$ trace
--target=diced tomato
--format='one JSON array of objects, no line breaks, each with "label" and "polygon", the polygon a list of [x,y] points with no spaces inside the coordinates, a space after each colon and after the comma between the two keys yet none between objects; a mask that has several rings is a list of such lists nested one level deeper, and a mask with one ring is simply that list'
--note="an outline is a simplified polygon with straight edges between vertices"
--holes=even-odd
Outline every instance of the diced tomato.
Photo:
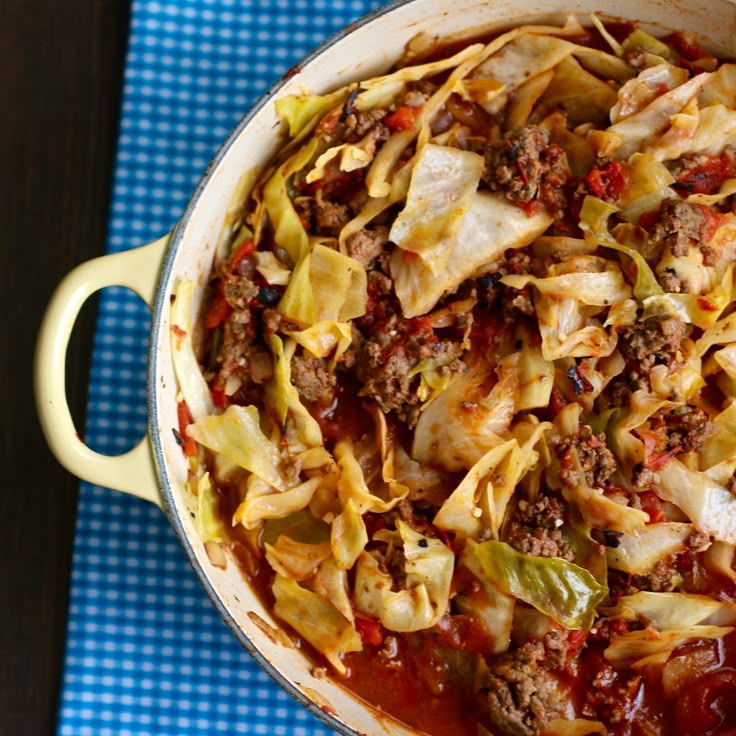
[{"label": "diced tomato", "polygon": [[226,408],[229,404],[229,400],[222,387],[214,385],[210,387],[210,391],[214,405],[218,408]]},{"label": "diced tomato", "polygon": [[383,630],[379,621],[357,617],[355,619],[355,627],[361,637],[362,642],[366,645],[379,646],[383,641]]},{"label": "diced tomato", "polygon": [[256,250],[254,239],[246,239],[238,248],[232,256],[230,260],[230,268],[233,273],[237,273],[239,264],[246,258],[250,257]]},{"label": "diced tomato", "polygon": [[627,176],[626,171],[623,166],[619,161],[614,161],[604,167],[599,169],[595,168],[590,171],[586,177],[585,181],[590,191],[596,196],[606,201],[615,202],[620,199],[627,184]]},{"label": "diced tomato", "polygon": [[666,36],[663,40],[672,47],[683,57],[688,61],[696,61],[700,59],[707,58],[712,55],[704,50],[694,35],[688,32],[679,31]]},{"label": "diced tomato", "polygon": [[583,647],[588,637],[589,632],[584,630],[571,630],[568,634],[568,640],[569,648],[568,653],[570,657],[574,657]]},{"label": "diced tomato", "polygon": [[180,401],[177,405],[177,414],[179,429],[179,434],[183,443],[182,449],[186,457],[192,457],[197,455],[197,449],[196,442],[192,438],[188,436],[187,431],[188,426],[193,422],[189,409],[185,401]]},{"label": "diced tomato", "polygon": [[711,239],[718,229],[728,222],[724,214],[712,207],[705,205],[697,204],[705,217],[706,223],[704,231],[704,238],[706,241]]},{"label": "diced tomato", "polygon": [[406,106],[400,106],[392,113],[386,117],[383,121],[389,129],[393,131],[410,130],[414,130],[417,116],[419,112],[419,108]]},{"label": "diced tomato", "polygon": [[437,637],[437,642],[440,646],[452,649],[468,651],[488,657],[494,653],[494,642],[481,619],[474,615],[457,614],[443,616],[436,625]]},{"label": "diced tomato", "polygon": [[227,302],[222,287],[222,283],[220,283],[216,295],[205,316],[205,326],[209,329],[213,329],[223,323],[229,316],[231,312],[231,308]]},{"label": "diced tomato", "polygon": [[663,509],[661,499],[652,491],[642,491],[638,496],[642,509],[650,516],[649,523],[659,523],[665,521],[666,518]]},{"label": "diced tomato", "polygon": [[722,155],[718,156],[703,155],[698,159],[700,163],[696,166],[683,171],[676,179],[677,188],[685,195],[702,193],[707,194],[713,194],[719,191],[723,183],[728,179],[736,176],[736,160]]},{"label": "diced tomato", "polygon": [[656,224],[659,219],[659,210],[651,210],[653,211],[646,212],[641,215],[639,220],[639,224],[643,229],[648,231]]},{"label": "diced tomato", "polygon": [[719,311],[720,308],[708,300],[702,297],[697,298],[697,303],[700,309],[704,311],[708,311],[712,312]]}]

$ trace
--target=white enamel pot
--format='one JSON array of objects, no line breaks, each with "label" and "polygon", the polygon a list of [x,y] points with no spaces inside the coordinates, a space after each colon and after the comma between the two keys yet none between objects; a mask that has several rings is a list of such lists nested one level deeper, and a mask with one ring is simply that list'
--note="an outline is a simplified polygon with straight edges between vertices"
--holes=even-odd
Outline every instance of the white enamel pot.
[{"label": "white enamel pot", "polygon": [[[471,0],[414,0],[392,3],[352,25],[320,47],[255,105],[223,144],[194,193],[174,232],[144,247],[99,258],[79,266],[64,279],[51,300],[38,340],[35,370],[37,407],[49,445],[60,462],[71,472],[92,483],[138,495],[162,507],[214,605],[241,642],[282,687],[325,722],[344,734],[408,734],[415,733],[362,703],[328,678],[314,676],[312,664],[279,634],[279,622],[266,610],[240,573],[233,559],[224,570],[211,564],[190,515],[184,485],[187,475],[187,463],[171,429],[178,426],[175,395],[177,390],[171,359],[170,330],[170,301],[180,280],[187,277],[197,284],[193,308],[197,310],[224,227],[237,215],[233,202],[241,198],[251,178],[271,157],[281,141],[273,100],[306,89],[317,94],[387,70],[401,54],[406,43],[420,31],[439,37],[458,35],[473,36],[529,22],[562,22],[569,11],[585,16],[594,11],[605,17],[635,20],[651,31],[690,30],[713,49],[736,57],[736,5],[733,0]],[[140,294],[152,311],[147,391],[149,418],[148,433],[133,450],[119,457],[106,457],[88,449],[75,431],[66,400],[63,368],[68,340],[81,305],[95,290],[119,284]]]}]

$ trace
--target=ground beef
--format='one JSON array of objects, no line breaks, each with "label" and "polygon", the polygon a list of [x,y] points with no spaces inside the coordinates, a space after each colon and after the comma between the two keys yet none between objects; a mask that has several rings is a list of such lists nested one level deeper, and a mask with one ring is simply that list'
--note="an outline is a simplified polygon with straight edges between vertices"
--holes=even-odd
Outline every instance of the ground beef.
[{"label": "ground beef", "polygon": [[676,256],[687,256],[690,244],[705,245],[709,225],[704,208],[696,204],[691,204],[681,199],[664,199],[660,209],[659,220],[650,231],[650,239],[655,243],[670,249],[671,253]]},{"label": "ground beef", "polygon": [[248,278],[243,276],[230,278],[224,281],[224,295],[227,302],[234,310],[243,310],[247,309],[251,301],[258,296],[259,288]]},{"label": "ground beef", "polygon": [[489,662],[487,702],[491,726],[506,736],[536,736],[552,719],[565,717],[566,700],[558,678],[546,665],[547,650],[541,641],[531,641],[511,652],[495,657]]},{"label": "ground beef", "polygon": [[372,229],[364,228],[348,237],[346,241],[347,254],[358,261],[366,267],[369,267],[374,260],[382,251],[385,245],[388,241],[388,232],[386,228],[382,226],[378,226]]},{"label": "ground beef", "polygon": [[388,137],[388,129],[383,125],[378,125],[389,112],[383,109],[375,109],[377,110],[359,111],[353,110],[345,117],[345,128],[346,126],[345,138],[346,142],[354,142],[360,139],[372,130],[381,131],[373,134],[383,137]]},{"label": "ground beef", "polygon": [[448,373],[464,370],[465,366],[457,357],[461,351],[460,346],[450,341],[441,341],[435,335],[427,319],[420,318],[405,320],[394,315],[376,329],[366,339],[356,360],[358,380],[363,384],[358,395],[373,398],[384,412],[395,411],[398,417],[413,427],[418,419],[418,407],[420,402],[416,389],[420,378],[410,373],[422,359],[431,358],[445,364],[438,370]]},{"label": "ground beef", "polygon": [[322,190],[318,190],[313,203],[315,228],[319,233],[330,236],[338,236],[341,230],[351,219],[351,213],[348,205],[323,198]]},{"label": "ground beef", "polygon": [[519,552],[540,557],[560,557],[569,561],[574,561],[575,555],[563,531],[565,504],[563,500],[553,496],[542,494],[533,502],[520,501],[508,528],[506,542]]},{"label": "ground beef", "polygon": [[590,682],[590,686],[585,692],[585,701],[582,711],[584,717],[603,721],[610,724],[624,723],[632,712],[634,704],[643,684],[643,677],[638,674],[633,674],[629,671],[618,671],[607,663],[601,662]]},{"label": "ground beef", "polygon": [[[553,445],[561,461],[560,477],[563,484],[568,487],[574,487],[583,481],[590,487],[603,487],[617,468],[616,459],[606,446],[604,433],[594,434],[589,426],[583,425],[576,434],[570,435],[560,438],[553,438]],[[582,480],[577,470],[570,461],[569,451],[576,449],[584,477]]]},{"label": "ground beef", "polygon": [[713,426],[710,422],[707,414],[701,409],[691,405],[686,405],[674,409],[656,414],[650,421],[650,429],[658,435],[659,439],[658,451],[663,453],[672,451],[678,453],[683,453],[702,450],[704,440],[713,432]]},{"label": "ground beef", "polygon": [[325,359],[310,358],[298,355],[292,359],[291,368],[291,377],[302,399],[307,402],[327,406],[333,402],[335,396],[336,380],[334,373],[329,370]]},{"label": "ground beef", "polygon": [[553,216],[561,218],[567,205],[564,185],[572,178],[565,153],[559,146],[549,143],[549,132],[536,126],[526,126],[506,134],[501,140],[492,142],[483,152],[485,163],[483,179],[492,191],[503,191],[508,199],[518,205],[527,205],[534,201],[540,202]]},{"label": "ground beef", "polygon": [[664,291],[670,293],[680,293],[687,292],[687,286],[683,280],[678,276],[674,269],[666,268],[663,273],[658,276],[658,280]]},{"label": "ground beef", "polygon": [[681,348],[682,341],[688,336],[690,330],[688,325],[674,316],[668,315],[653,315],[635,324],[627,327],[620,333],[618,344],[619,349],[624,357],[636,366],[639,372],[648,373],[655,364],[669,364],[672,358]]}]

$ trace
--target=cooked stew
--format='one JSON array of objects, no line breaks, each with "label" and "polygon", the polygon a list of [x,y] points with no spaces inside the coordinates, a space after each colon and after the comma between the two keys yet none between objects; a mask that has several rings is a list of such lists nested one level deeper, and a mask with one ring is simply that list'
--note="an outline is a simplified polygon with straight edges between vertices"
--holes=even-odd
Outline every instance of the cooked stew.
[{"label": "cooked stew", "polygon": [[189,325],[193,283],[182,281],[172,309],[174,356],[180,387],[178,439],[191,464],[190,489],[199,504],[198,524],[213,563],[225,565],[230,548],[273,612],[324,672],[385,712],[429,735],[725,736],[736,733],[736,310],[733,302],[736,249],[736,65],[709,53],[686,30],[657,38],[639,26],[570,17],[564,26],[521,26],[485,41],[438,46],[433,38],[416,37],[393,72],[324,94],[280,98],[275,104],[285,130],[284,146],[253,184],[224,236],[199,324]]}]

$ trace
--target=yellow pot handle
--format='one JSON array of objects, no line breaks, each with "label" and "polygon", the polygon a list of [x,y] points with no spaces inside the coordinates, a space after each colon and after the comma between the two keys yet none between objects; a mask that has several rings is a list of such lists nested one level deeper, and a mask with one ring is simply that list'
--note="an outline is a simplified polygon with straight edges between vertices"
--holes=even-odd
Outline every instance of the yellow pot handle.
[{"label": "yellow pot handle", "polygon": [[44,434],[52,452],[61,464],[74,475],[91,483],[126,492],[160,505],[161,497],[150,444],[147,435],[131,451],[119,456],[108,456],[92,451],[81,439],[74,426],[66,397],[65,368],[68,342],[80,310],[87,299],[98,290],[113,285],[127,287],[136,293],[152,308],[161,264],[170,235],[147,245],[120,253],[103,256],[83,263],[70,272],[57,287],[46,310],[38,336],[34,365],[34,380],[37,409]]}]

